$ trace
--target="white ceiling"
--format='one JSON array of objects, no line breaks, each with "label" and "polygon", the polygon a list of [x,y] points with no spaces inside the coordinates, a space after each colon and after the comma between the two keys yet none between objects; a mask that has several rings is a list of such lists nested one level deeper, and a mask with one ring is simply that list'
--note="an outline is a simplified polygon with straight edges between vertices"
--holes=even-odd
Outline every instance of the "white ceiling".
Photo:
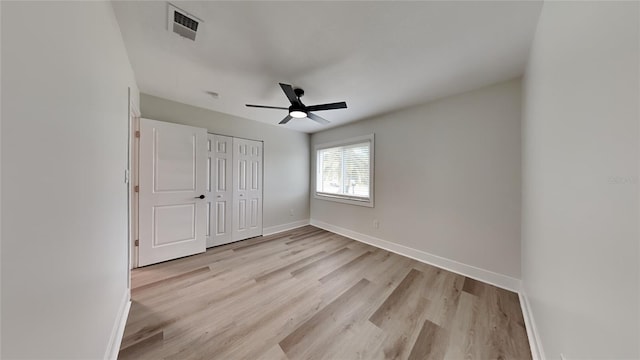
[{"label": "white ceiling", "polygon": [[[343,2],[283,2],[279,1],[241,2],[172,1],[174,5],[203,20],[194,43],[167,30],[167,3],[159,1],[117,2],[113,4],[139,87],[142,92],[188,104],[276,125],[288,113],[284,110],[245,108],[246,103],[288,107],[288,102],[278,83],[288,83],[305,90],[304,102],[308,105],[346,100],[349,108],[316,113],[332,122],[322,127],[308,119],[294,119],[284,127],[310,133],[513,78],[522,74],[542,3],[538,1],[402,2],[359,1]],[[212,98],[206,91],[219,92],[219,99]]]}]

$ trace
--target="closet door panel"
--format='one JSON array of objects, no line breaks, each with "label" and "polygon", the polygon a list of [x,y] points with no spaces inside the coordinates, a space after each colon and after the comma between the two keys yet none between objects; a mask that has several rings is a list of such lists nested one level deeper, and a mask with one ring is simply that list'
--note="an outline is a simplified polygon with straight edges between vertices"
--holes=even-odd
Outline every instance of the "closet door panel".
[{"label": "closet door panel", "polygon": [[207,247],[220,245],[232,242],[233,192],[232,180],[233,170],[233,137],[209,134],[209,158],[210,162],[209,173],[209,182],[210,196],[208,196],[210,209],[209,219],[210,229],[210,235],[207,239]]},{"label": "closet door panel", "polygon": [[234,241],[262,235],[262,201],[263,191],[262,187],[263,159],[263,143],[259,141],[233,138],[233,182],[234,186],[233,191],[233,201],[234,207],[238,210],[234,212],[232,237]]}]

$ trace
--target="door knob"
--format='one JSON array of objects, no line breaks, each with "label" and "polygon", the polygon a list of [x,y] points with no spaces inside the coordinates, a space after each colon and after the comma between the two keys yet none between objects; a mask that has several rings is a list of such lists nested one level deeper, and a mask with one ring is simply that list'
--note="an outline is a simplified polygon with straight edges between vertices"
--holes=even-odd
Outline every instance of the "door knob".
[{"label": "door knob", "polygon": [[222,198],[222,195],[217,195],[217,198]]},{"label": "door knob", "polygon": [[204,199],[205,197],[205,195],[201,195],[195,198]]}]

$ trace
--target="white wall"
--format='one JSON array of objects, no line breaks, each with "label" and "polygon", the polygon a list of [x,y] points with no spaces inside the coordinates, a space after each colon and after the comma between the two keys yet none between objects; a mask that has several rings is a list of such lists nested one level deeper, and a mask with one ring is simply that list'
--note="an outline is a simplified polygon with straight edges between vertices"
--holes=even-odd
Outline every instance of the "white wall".
[{"label": "white wall", "polygon": [[[319,221],[485,270],[518,279],[520,275],[520,155],[521,81],[516,79],[427,104],[313,134],[312,145],[368,134],[375,132],[375,208],[368,208],[311,198],[311,219]],[[380,221],[379,230],[373,227],[374,218]]]},{"label": "white wall", "polygon": [[134,78],[110,2],[1,2],[2,83],[1,138],[2,152],[2,249],[1,253],[2,321],[2,358],[71,358],[94,359],[104,357],[122,304],[127,295],[127,188],[123,180],[127,157],[128,87],[137,95]]},{"label": "white wall", "polygon": [[595,358],[619,359],[639,357],[639,235],[638,231],[639,111],[639,11],[637,2],[618,3],[606,2],[546,2],[543,8],[526,73],[523,131],[523,282],[546,356],[550,359],[558,359],[561,353],[568,359]]},{"label": "white wall", "polygon": [[[218,134],[264,141],[264,182],[263,205],[263,225],[265,233],[285,227],[290,223],[309,220],[309,135],[289,130],[282,126],[274,126],[161,98],[141,93],[141,117],[205,128],[210,132]],[[293,209],[293,215],[289,214]]]}]

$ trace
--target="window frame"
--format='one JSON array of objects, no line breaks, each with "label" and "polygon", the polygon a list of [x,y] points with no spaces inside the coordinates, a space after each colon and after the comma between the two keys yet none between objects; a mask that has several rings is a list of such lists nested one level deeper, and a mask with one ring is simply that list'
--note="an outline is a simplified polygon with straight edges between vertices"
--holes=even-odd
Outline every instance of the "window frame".
[{"label": "window frame", "polygon": [[[313,187],[314,198],[317,199],[367,207],[374,207],[374,185],[375,141],[375,134],[365,135],[341,140],[318,144],[314,145],[314,169],[315,173]],[[369,195],[368,199],[354,197],[346,195],[318,192],[317,187],[320,173],[319,168],[319,151],[330,148],[347,146],[365,142],[370,142],[369,155]]]}]

